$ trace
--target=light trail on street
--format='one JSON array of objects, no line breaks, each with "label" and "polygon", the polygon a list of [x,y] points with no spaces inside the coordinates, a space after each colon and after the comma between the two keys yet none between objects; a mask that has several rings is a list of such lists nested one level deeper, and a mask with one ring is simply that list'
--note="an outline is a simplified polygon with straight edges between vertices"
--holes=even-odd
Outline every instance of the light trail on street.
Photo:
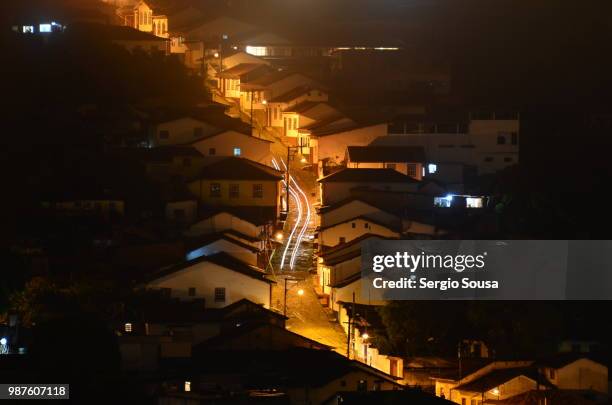
[{"label": "light trail on street", "polygon": [[[295,233],[299,226],[301,220],[302,214],[302,205],[299,196],[293,189],[293,187],[291,187],[291,183],[289,183],[289,192],[296,202],[296,205],[298,209],[298,215],[295,223],[285,244],[285,248],[281,257],[280,269],[282,270],[284,265],[291,242]],[[277,170],[281,170],[280,167],[273,157],[272,162]],[[282,183],[286,186],[287,184],[285,180],[283,180]],[[291,258],[290,261],[290,268],[294,268],[291,264]],[[284,166],[284,160],[283,163]],[[286,164],[285,167],[286,170]],[[287,208],[288,211],[288,205]]]},{"label": "light trail on street", "polygon": [[[293,269],[298,255],[298,250],[310,223],[311,215],[311,211],[310,204],[308,198],[306,194],[291,175],[289,175],[290,185],[292,182],[294,186],[293,186],[304,199],[306,208],[306,217],[304,221],[303,225],[297,237],[292,253],[290,261],[290,268]],[[281,157],[281,162],[287,171],[287,166]]]}]

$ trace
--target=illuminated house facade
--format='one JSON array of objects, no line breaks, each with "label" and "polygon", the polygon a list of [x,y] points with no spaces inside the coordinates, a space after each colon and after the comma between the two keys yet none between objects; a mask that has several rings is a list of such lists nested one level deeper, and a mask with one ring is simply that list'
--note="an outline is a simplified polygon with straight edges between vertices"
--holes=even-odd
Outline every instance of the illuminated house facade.
[{"label": "illuminated house facade", "polygon": [[168,18],[164,15],[154,15],[153,9],[144,1],[140,1],[135,4],[121,7],[117,11],[118,16],[122,19],[124,25],[134,28],[140,31],[147,32],[159,37],[165,38],[169,38],[168,27]]},{"label": "illuminated house facade", "polygon": [[463,121],[448,122],[432,120],[416,120],[398,121],[389,126],[389,136],[376,139],[371,145],[404,146],[420,146],[424,148],[429,163],[434,164],[433,171],[428,170],[427,174],[434,178],[438,175],[435,164],[459,163],[476,168],[478,174],[488,174],[496,172],[518,163],[519,158],[520,119],[518,113],[504,113],[488,112],[486,113],[472,113]]},{"label": "illuminated house facade", "polygon": [[171,297],[186,301],[204,299],[207,308],[221,308],[243,299],[247,299],[266,308],[270,308],[272,286],[273,282],[267,278],[263,270],[235,258],[226,253],[218,253],[208,256],[202,256],[159,271],[148,276],[142,284],[144,288],[164,291]]}]

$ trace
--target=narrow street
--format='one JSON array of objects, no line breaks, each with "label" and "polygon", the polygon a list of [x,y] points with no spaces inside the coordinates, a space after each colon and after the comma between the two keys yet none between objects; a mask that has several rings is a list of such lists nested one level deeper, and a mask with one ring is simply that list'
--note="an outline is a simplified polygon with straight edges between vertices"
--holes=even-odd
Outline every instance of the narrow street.
[{"label": "narrow street", "polygon": [[[329,346],[339,353],[346,354],[346,334],[336,320],[331,310],[322,306],[314,287],[316,272],[316,265],[313,244],[313,237],[317,223],[315,208],[317,202],[316,185],[316,176],[312,171],[304,169],[305,165],[297,158],[288,163],[291,177],[289,211],[283,230],[282,244],[277,247],[271,259],[276,284],[273,288],[272,307],[282,313],[286,311],[288,318],[287,329],[311,339]],[[262,126],[255,113],[253,124],[253,135],[273,142],[271,149],[274,157],[273,166],[284,172],[287,166],[287,147],[278,134]],[[251,117],[243,112],[239,114],[245,123],[251,123]],[[285,309],[285,285],[287,286]],[[283,202],[286,188],[283,187]]]}]

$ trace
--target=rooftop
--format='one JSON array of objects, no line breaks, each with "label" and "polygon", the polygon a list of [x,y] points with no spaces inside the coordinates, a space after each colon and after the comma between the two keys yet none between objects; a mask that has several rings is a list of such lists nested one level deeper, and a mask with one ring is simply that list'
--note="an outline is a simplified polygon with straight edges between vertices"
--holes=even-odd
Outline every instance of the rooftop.
[{"label": "rooftop", "polygon": [[283,177],[283,173],[265,165],[244,158],[232,157],[226,157],[217,160],[204,167],[194,180],[206,179],[217,180],[257,180],[280,181]]},{"label": "rooftop", "polygon": [[392,169],[371,169],[367,168],[361,169],[357,169],[347,168],[333,173],[318,180],[321,183],[344,182],[371,183],[418,183],[419,181],[413,178],[400,173]]},{"label": "rooftop", "polygon": [[425,152],[423,147],[419,146],[348,146],[347,151],[348,158],[350,162],[358,163],[363,162],[425,162]]},{"label": "rooftop", "polygon": [[[520,376],[524,376],[538,382],[537,377],[536,370],[532,368],[522,367],[518,368],[496,369],[479,378],[453,388],[455,390],[465,391],[482,393],[492,389],[513,379]],[[540,381],[541,384],[544,381]]]},{"label": "rooftop", "polygon": [[269,103],[283,103],[292,101],[301,96],[313,90],[317,90],[324,91],[322,88],[314,86],[299,86],[270,100]]},{"label": "rooftop", "polygon": [[202,256],[193,260],[185,261],[175,265],[164,268],[148,275],[144,281],[149,282],[186,269],[198,264],[209,262],[252,278],[267,283],[274,283],[274,281],[268,279],[262,270],[239,260],[225,253],[219,253],[209,256]]},{"label": "rooftop", "polygon": [[223,78],[240,79],[242,75],[248,74],[260,70],[263,72],[270,69],[267,65],[263,64],[248,63],[244,63],[235,66],[231,68],[225,70],[217,74],[217,76]]},{"label": "rooftop", "polygon": [[169,39],[160,37],[129,27],[109,24],[87,23],[76,23],[68,26],[65,31],[67,35],[73,35],[86,38],[91,38],[114,41],[112,40],[133,41],[149,41],[164,42],[169,41]]}]

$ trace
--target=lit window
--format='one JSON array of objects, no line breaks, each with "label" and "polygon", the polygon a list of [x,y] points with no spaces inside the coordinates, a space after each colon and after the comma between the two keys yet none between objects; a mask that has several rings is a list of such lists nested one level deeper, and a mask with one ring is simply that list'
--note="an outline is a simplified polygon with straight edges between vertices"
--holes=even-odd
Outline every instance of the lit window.
[{"label": "lit window", "polygon": [[469,197],[467,198],[466,199],[466,207],[469,208],[482,208],[483,206],[483,202],[482,198],[477,198]]},{"label": "lit window", "polygon": [[428,164],[428,170],[429,174],[433,174],[437,172],[437,165],[435,164],[430,164],[432,163]]},{"label": "lit window", "polygon": [[443,208],[447,208],[451,207],[453,198],[451,194],[447,196],[443,197],[435,197],[434,200],[434,206],[437,207]]},{"label": "lit window", "polygon": [[34,26],[23,26],[23,33],[34,33]]},{"label": "lit window", "polygon": [[406,174],[411,177],[416,177],[417,175],[417,165],[415,164],[407,164],[407,170]]},{"label": "lit window", "polygon": [[241,156],[241,148],[237,147],[235,147],[234,146],[233,151],[234,156]]},{"label": "lit window", "polygon": [[267,54],[267,49],[266,47],[256,46],[246,46],[246,53],[256,56],[266,56]]},{"label": "lit window", "polygon": [[130,323],[125,323],[124,327],[124,331],[127,332],[132,332],[132,324]]},{"label": "lit window", "polygon": [[52,32],[52,28],[51,24],[40,24],[39,27],[39,32],[43,33],[47,33]]},{"label": "lit window", "polygon": [[191,382],[189,381],[185,381],[184,384],[184,391],[186,392],[190,392],[191,390]]}]

